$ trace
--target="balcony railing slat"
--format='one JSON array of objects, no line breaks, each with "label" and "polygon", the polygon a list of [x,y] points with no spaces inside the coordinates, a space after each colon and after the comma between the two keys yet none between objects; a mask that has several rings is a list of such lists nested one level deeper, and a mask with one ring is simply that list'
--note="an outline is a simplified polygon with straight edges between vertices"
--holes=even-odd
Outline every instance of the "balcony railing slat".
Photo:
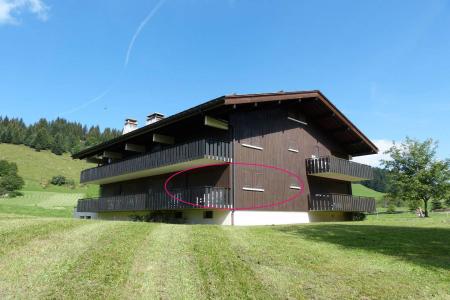
[{"label": "balcony railing slat", "polygon": [[308,196],[309,202],[309,209],[312,211],[336,211],[359,212],[374,212],[376,209],[375,203],[375,199],[370,197],[363,197],[350,195],[340,194],[317,194]]},{"label": "balcony railing slat", "polygon": [[89,169],[82,171],[80,181],[83,183],[110,177],[122,175],[148,169],[169,165],[202,158],[206,156],[212,159],[225,160],[229,160],[230,156],[230,142],[220,141],[209,139],[201,139],[167,147],[166,148],[121,161]]},{"label": "balcony railing slat", "polygon": [[[125,211],[134,211],[157,210],[174,209],[199,208],[173,199],[163,191],[156,191],[148,194],[137,194],[95,198],[85,199],[79,199],[77,206],[77,212],[102,212]],[[176,197],[185,201],[210,208],[231,208],[230,189],[219,187],[199,187],[188,189],[174,189],[172,192]]]},{"label": "balcony railing slat", "polygon": [[373,179],[373,169],[369,166],[336,157],[332,156],[323,156],[325,157],[311,158],[306,159],[306,163],[307,173],[312,175],[322,173],[334,173],[346,175],[358,178],[361,178],[361,180],[368,180]]}]

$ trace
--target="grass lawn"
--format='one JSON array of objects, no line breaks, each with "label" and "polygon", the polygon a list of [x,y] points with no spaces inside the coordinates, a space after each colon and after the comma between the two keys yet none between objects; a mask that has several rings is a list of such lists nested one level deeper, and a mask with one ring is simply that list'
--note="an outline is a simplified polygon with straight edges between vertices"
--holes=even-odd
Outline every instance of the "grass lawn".
[{"label": "grass lawn", "polygon": [[70,193],[45,192],[33,191],[22,191],[23,196],[12,198],[0,198],[0,213],[9,213],[34,216],[53,217],[72,217],[73,209],[76,204],[78,199],[83,198],[84,194]]},{"label": "grass lawn", "polygon": [[450,299],[450,217],[444,213],[434,213],[430,219],[419,219],[408,213],[403,214],[371,216],[364,222],[327,223],[287,226],[234,227],[197,225],[178,225],[80,220],[12,215],[2,213],[0,217],[0,298],[101,298],[106,299],[133,298],[184,299],[306,299]]},{"label": "grass lawn", "polygon": [[[18,166],[19,174],[25,181],[25,185],[24,190],[29,191],[43,191],[67,193],[86,193],[95,196],[98,192],[98,186],[80,186],[79,181],[81,170],[96,166],[81,160],[73,160],[68,153],[60,156],[54,154],[49,151],[42,151],[38,152],[24,145],[0,144],[0,159],[4,159],[10,162],[15,162]],[[49,185],[44,190],[40,184],[44,181],[50,181],[52,177],[57,175],[62,175],[69,179],[73,179],[77,185],[76,189],[72,189],[65,186],[57,186]]]}]

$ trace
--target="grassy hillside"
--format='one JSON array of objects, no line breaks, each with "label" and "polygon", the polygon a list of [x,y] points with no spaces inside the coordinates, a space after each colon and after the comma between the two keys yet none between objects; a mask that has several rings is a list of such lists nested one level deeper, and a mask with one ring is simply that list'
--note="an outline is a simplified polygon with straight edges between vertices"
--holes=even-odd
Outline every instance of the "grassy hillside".
[{"label": "grassy hillside", "polygon": [[379,192],[371,189],[361,184],[352,184],[352,187],[353,195],[357,196],[374,197],[377,201],[381,200],[384,194],[384,193]]},{"label": "grassy hillside", "polygon": [[4,298],[22,298],[119,299],[123,298],[146,299],[347,299],[448,299],[450,295],[450,220],[443,214],[435,214],[429,219],[420,219],[408,214],[391,216],[385,220],[382,216],[361,222],[331,223],[289,226],[243,227],[174,225],[122,222],[90,221],[47,218],[34,218],[0,214],[0,294]]},{"label": "grassy hillside", "polygon": [[83,198],[85,194],[77,193],[45,192],[35,191],[23,191],[23,196],[12,198],[0,198],[0,213],[8,213],[33,216],[52,217],[72,217],[73,209],[76,204],[78,199]]},{"label": "grassy hillside", "polygon": [[[46,191],[72,193],[84,193],[88,192],[88,187],[83,187],[79,186],[79,179],[81,170],[94,166],[83,161],[78,160],[74,160],[67,154],[60,156],[54,154],[48,151],[44,151],[38,152],[30,148],[23,145],[0,144],[0,159],[5,159],[11,162],[17,163],[19,170],[19,175],[23,177],[26,183],[24,190],[29,191]],[[78,186],[75,190],[67,187],[60,187],[49,185],[46,189],[42,189],[41,182],[48,180],[57,175],[62,175],[74,180]],[[92,187],[92,192],[95,193],[96,187]]]}]

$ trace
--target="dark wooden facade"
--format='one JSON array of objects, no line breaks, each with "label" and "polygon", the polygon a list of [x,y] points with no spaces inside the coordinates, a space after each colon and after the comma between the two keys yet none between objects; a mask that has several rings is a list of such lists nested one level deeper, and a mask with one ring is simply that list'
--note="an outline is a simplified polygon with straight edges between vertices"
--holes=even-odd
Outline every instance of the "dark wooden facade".
[{"label": "dark wooden facade", "polygon": [[[101,153],[106,150],[123,153],[123,159],[104,162],[102,166],[82,171],[81,182],[92,182],[118,178],[110,182],[101,183],[101,198],[80,200],[77,210],[95,212],[180,209],[193,207],[171,200],[162,189],[164,181],[174,172],[162,170],[157,174],[147,175],[143,172],[204,159],[226,162],[230,161],[252,163],[278,167],[299,175],[304,183],[303,195],[291,202],[261,209],[272,211],[298,211],[303,212],[328,209],[335,211],[373,211],[375,201],[371,199],[352,197],[351,182],[354,178],[369,179],[373,176],[370,167],[348,161],[349,156],[376,152],[376,148],[363,134],[320,94],[307,93],[287,94],[283,95],[277,94],[245,97],[231,96],[209,102],[198,108],[181,113],[180,119],[158,121],[159,125],[151,125],[99,146],[86,150],[74,157],[84,158]],[[268,205],[282,201],[299,192],[300,186],[293,176],[267,168],[230,165],[213,167],[184,173],[172,180],[169,188],[197,201],[214,194],[211,208],[229,207],[238,209]],[[206,114],[228,123],[228,130],[208,127],[203,123]],[[174,137],[175,145],[165,145],[149,142],[152,133],[168,135]],[[123,150],[126,142],[141,145],[147,150],[145,154],[133,154]],[[135,178],[129,179],[126,174],[137,174]]]}]

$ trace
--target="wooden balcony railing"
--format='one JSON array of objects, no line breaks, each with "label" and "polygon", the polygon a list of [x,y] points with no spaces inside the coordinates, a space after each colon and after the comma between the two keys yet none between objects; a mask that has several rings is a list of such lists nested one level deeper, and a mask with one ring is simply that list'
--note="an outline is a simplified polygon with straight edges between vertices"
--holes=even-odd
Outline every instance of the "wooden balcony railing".
[{"label": "wooden balcony railing", "polygon": [[[173,199],[167,195],[164,191],[158,191],[147,194],[139,194],[83,199],[78,200],[77,209],[78,212],[103,212],[126,211],[141,211],[182,209],[191,208],[199,208],[196,206],[190,205]],[[231,192],[229,188],[213,187],[199,187],[188,189],[175,189],[171,192],[178,198],[191,203],[209,208],[232,208]]]},{"label": "wooden balcony railing", "polygon": [[350,195],[340,194],[316,194],[314,195],[310,195],[308,200],[309,202],[309,211],[335,211],[358,212],[376,212],[375,199],[370,197],[363,197]]},{"label": "wooden balcony railing", "polygon": [[156,151],[147,153],[128,159],[98,167],[87,169],[81,172],[80,183],[94,182],[106,178],[118,176],[150,169],[172,165],[193,160],[205,158],[210,159],[228,161],[232,158],[230,142],[221,141],[212,139],[201,139],[175,145]]},{"label": "wooden balcony railing", "polygon": [[350,181],[356,181],[371,180],[374,176],[372,167],[332,156],[325,156],[323,157],[306,159],[306,166],[307,174],[312,175],[323,177],[343,180]]}]

